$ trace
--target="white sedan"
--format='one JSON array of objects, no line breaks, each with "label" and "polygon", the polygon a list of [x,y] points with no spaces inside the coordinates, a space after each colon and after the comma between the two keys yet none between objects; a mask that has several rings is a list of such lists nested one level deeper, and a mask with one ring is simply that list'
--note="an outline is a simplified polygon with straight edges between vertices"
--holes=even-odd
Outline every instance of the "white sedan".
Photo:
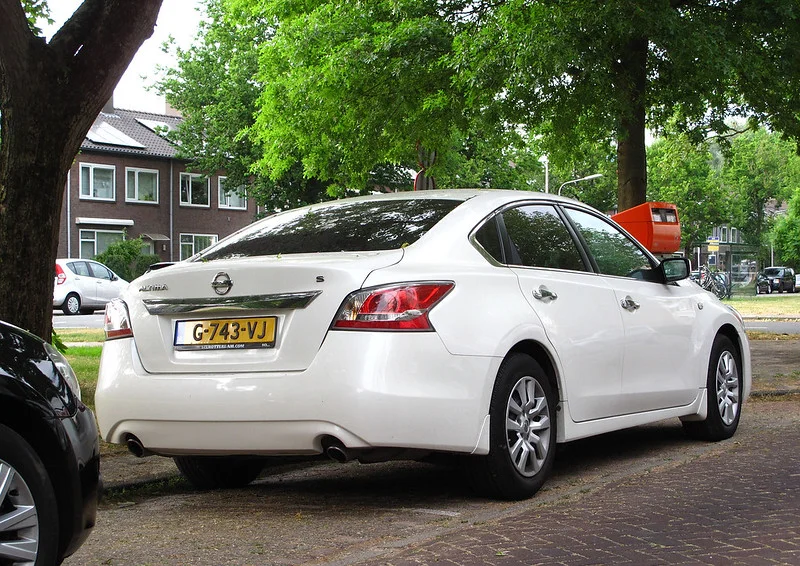
[{"label": "white sedan", "polygon": [[326,453],[334,459],[368,461],[421,457],[438,451],[463,456],[462,464],[479,491],[506,499],[531,497],[550,473],[558,443],[670,418],[680,418],[690,436],[717,441],[734,435],[751,385],[750,351],[740,315],[688,280],[689,264],[683,257],[658,260],[606,216],[574,200],[532,192],[463,190],[400,193],[333,201],[277,214],[252,225],[183,262],[152,271],[132,283],[106,310],[106,334],[96,394],[96,413],[106,441],[127,444],[136,455],[171,455],[187,478],[199,488],[245,485],[258,476],[268,456]]}]

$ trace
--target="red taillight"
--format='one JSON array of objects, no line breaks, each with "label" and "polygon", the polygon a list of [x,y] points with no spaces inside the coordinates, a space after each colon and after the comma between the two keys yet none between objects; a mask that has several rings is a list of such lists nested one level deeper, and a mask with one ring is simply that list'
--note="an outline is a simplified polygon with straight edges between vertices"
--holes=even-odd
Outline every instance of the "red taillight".
[{"label": "red taillight", "polygon": [[114,299],[106,304],[104,319],[104,328],[106,340],[109,340],[121,338],[132,337],[133,333],[131,328],[129,314],[125,303],[119,299]]},{"label": "red taillight", "polygon": [[63,284],[66,280],[66,275],[60,265],[56,264],[55,266],[56,272],[56,282],[58,285]]},{"label": "red taillight", "polygon": [[368,289],[351,293],[345,300],[332,325],[333,329],[401,330],[429,331],[434,330],[428,318],[428,313],[455,285],[451,282],[428,282],[424,283],[413,283]]}]

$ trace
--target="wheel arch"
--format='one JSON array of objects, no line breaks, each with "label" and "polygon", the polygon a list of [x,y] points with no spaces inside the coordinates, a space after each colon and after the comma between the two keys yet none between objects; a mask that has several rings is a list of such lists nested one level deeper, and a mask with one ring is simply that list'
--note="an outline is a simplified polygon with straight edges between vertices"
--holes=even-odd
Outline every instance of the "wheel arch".
[{"label": "wheel arch", "polygon": [[733,325],[726,323],[718,330],[717,335],[723,335],[730,339],[734,346],[737,350],[737,355],[739,356],[740,364],[743,360],[742,352],[743,350],[743,345],[741,341],[739,332],[735,328]]},{"label": "wheel arch", "polygon": [[518,353],[522,353],[528,355],[538,363],[546,373],[551,386],[553,387],[557,394],[560,403],[564,389],[560,385],[555,362],[551,355],[549,350],[540,342],[533,340],[523,340],[514,345],[505,356],[506,359],[512,355]]},{"label": "wheel arch", "polygon": [[58,555],[62,556],[72,536],[72,531],[64,526],[71,524],[76,512],[74,496],[71,492],[72,479],[77,473],[69,459],[64,457],[64,445],[70,441],[58,425],[56,418],[32,403],[23,403],[14,398],[0,394],[0,423],[13,430],[23,438],[34,450],[46,469],[57,500],[59,525],[59,536]]}]

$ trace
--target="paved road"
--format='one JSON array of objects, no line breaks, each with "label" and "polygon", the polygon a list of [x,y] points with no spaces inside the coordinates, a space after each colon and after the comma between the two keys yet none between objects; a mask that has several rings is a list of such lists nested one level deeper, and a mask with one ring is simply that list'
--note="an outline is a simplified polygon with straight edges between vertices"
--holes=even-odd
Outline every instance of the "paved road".
[{"label": "paved road", "polygon": [[703,455],[692,462],[663,466],[648,473],[623,478],[587,496],[553,507],[470,527],[397,554],[390,559],[366,562],[391,566],[427,564],[489,565],[528,564],[572,565],[585,564],[777,564],[800,565],[800,430],[796,416],[788,422],[794,426],[773,428],[739,440],[724,450]]},{"label": "paved road", "polygon": [[800,334],[800,321],[787,321],[765,320],[745,320],[745,326],[747,330],[781,334]]},{"label": "paved road", "polygon": [[[199,566],[225,564],[392,565],[445,564],[449,565],[586,564],[800,564],[800,397],[772,399],[759,398],[746,405],[741,428],[733,439],[719,443],[688,441],[676,419],[573,443],[559,449],[554,474],[536,498],[521,502],[499,502],[477,498],[453,468],[406,462],[369,465],[324,463],[276,468],[246,489],[197,493],[180,480],[120,491],[103,504],[95,533],[66,565],[107,564],[118,566],[150,564]],[[136,461],[127,469],[115,466],[122,479],[152,462],[155,457]]]},{"label": "paved road", "polygon": [[70,328],[91,328],[98,329],[103,327],[103,322],[104,316],[102,310],[90,315],[65,315],[58,311],[54,311],[53,316],[53,326],[56,330]]}]

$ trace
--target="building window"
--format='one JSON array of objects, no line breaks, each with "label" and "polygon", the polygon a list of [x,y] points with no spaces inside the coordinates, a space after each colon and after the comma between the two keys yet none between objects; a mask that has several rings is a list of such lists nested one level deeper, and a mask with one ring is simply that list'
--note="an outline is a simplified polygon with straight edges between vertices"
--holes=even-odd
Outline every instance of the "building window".
[{"label": "building window", "polygon": [[92,259],[99,254],[105,251],[114,242],[125,240],[125,233],[122,231],[81,230],[80,231],[80,258],[85,259]]},{"label": "building window", "polygon": [[738,231],[737,229],[732,227],[730,230],[730,242],[733,243],[740,243],[738,239],[739,235]]},{"label": "building window", "polygon": [[126,168],[126,201],[131,202],[144,202],[157,204],[159,199],[159,176],[157,170],[134,168]]},{"label": "building window", "polygon": [[191,206],[210,207],[210,184],[208,179],[198,174],[180,173],[180,205]]},{"label": "building window", "polygon": [[725,227],[721,227],[720,234],[720,242],[723,243],[727,243],[728,241],[728,229],[726,225]]},{"label": "building window", "polygon": [[218,236],[216,235],[200,234],[180,234],[180,259],[184,260],[201,251],[213,244],[217,242]]},{"label": "building window", "polygon": [[219,208],[246,210],[247,208],[247,199],[240,191],[240,187],[230,189],[226,187],[227,178],[220,176],[218,180],[218,190]]},{"label": "building window", "polygon": [[84,199],[91,199],[111,201],[115,200],[115,166],[87,164],[80,164],[80,197]]}]

